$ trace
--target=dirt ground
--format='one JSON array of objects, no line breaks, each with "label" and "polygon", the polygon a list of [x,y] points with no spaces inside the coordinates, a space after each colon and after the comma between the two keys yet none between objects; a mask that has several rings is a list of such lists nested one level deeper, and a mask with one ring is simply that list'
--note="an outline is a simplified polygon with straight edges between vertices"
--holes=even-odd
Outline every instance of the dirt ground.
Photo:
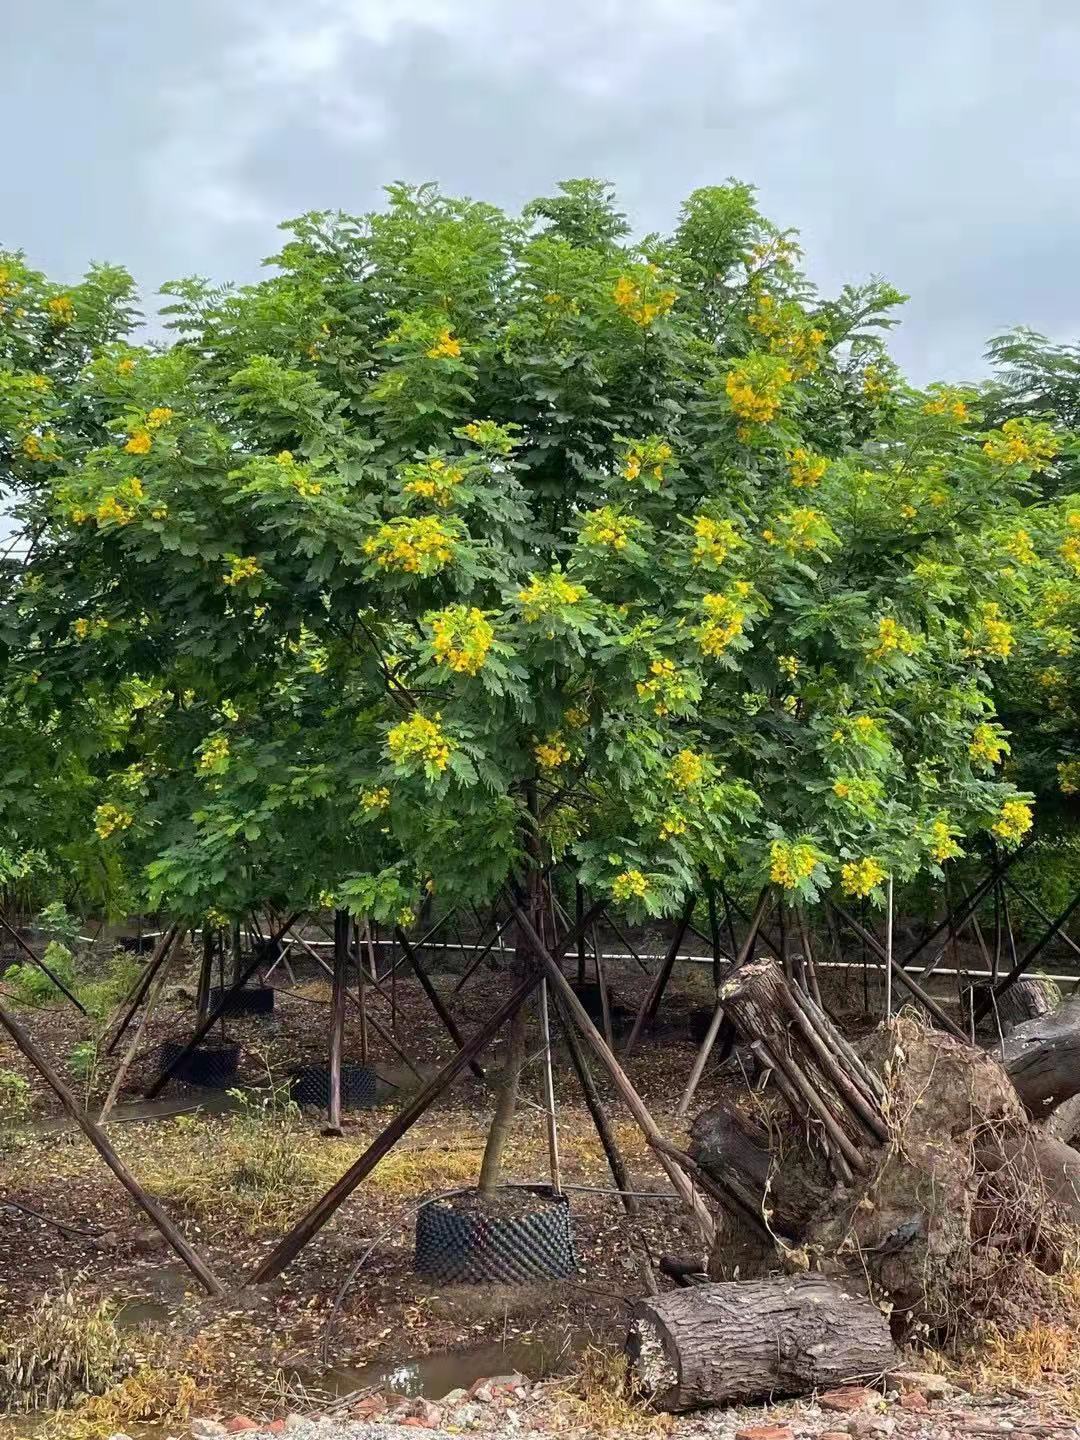
[{"label": "dirt ground", "polygon": [[[118,1302],[121,1325],[153,1331],[179,1359],[196,1353],[205,1375],[205,1413],[280,1414],[376,1385],[442,1394],[486,1374],[523,1370],[531,1376],[571,1369],[583,1349],[621,1346],[627,1300],[642,1294],[641,1255],[699,1252],[697,1234],[629,1117],[613,1101],[612,1116],[637,1189],[645,1193],[637,1220],[627,1219],[562,1045],[557,1046],[554,1075],[564,1185],[570,1192],[579,1268],[573,1281],[534,1287],[445,1287],[423,1282],[412,1270],[415,1210],[424,1197],[475,1184],[491,1105],[491,1090],[468,1074],[416,1124],[278,1280],[258,1289],[241,1289],[243,1279],[287,1228],[355,1159],[420,1081],[381,1039],[371,1036],[370,1060],[384,1080],[380,1108],[347,1113],[342,1137],[323,1136],[325,1116],[312,1110],[293,1120],[258,1106],[295,1065],[325,1062],[330,989],[314,966],[297,966],[296,989],[279,990],[273,1017],[227,1020],[225,1030],[244,1047],[239,1083],[257,1098],[246,1103],[171,1083],[153,1106],[141,1104],[162,1040],[185,1036],[191,1025],[193,972],[178,973],[148,1031],[107,1130],[124,1161],[167,1208],[230,1291],[227,1301],[207,1299],[36,1079],[33,1118],[6,1141],[0,1162],[0,1325],[11,1324],[49,1288]],[[664,1001],[662,1018],[624,1066],[666,1134],[681,1139],[687,1127],[673,1117],[710,1005],[710,968],[680,966]],[[426,1079],[455,1049],[415,980],[400,978],[395,988],[396,1011],[369,993],[368,1004]],[[504,1178],[515,1183],[548,1180],[548,1153],[541,1106],[541,1067],[535,1057],[526,1074]],[[454,974],[436,975],[437,987],[465,1034],[484,1021],[505,992],[506,977],[484,968],[456,995]],[[73,1046],[87,1035],[86,1022],[68,1005],[21,1012],[22,1020],[62,1070]],[[616,1033],[625,1034],[650,982],[631,960],[611,975]],[[862,981],[858,970],[832,973],[827,983],[858,1029]],[[692,1110],[705,1108],[729,1085],[710,1066]],[[361,1046],[359,1014],[350,1006],[345,1055],[357,1061]],[[2,1040],[0,1068],[31,1074],[13,1045]],[[107,1087],[119,1056],[104,1062],[93,1084],[98,1099]],[[495,1074],[503,1041],[482,1058]],[[594,1064],[600,1092],[612,1102],[611,1086]],[[363,1261],[343,1296],[343,1281]],[[290,985],[281,968],[273,982]]]}]

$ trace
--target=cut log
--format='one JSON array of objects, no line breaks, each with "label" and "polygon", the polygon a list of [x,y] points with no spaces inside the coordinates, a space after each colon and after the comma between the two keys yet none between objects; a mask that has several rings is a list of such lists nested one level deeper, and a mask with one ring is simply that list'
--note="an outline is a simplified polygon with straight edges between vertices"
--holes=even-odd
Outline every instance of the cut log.
[{"label": "cut log", "polygon": [[[1024,977],[998,998],[984,1018],[981,1028],[988,1034],[1008,1036],[1015,1027],[1030,1020],[1040,1018],[1054,1011],[1061,1002],[1061,991],[1053,980]],[[982,1009],[985,998],[993,989],[988,983],[974,986],[972,998],[976,1009]],[[965,1002],[964,1012],[968,1014],[968,1006]]]},{"label": "cut log", "polygon": [[776,1396],[795,1396],[852,1382],[876,1379],[897,1365],[897,1357],[886,1319],[870,1301],[817,1274],[749,1282],[694,1286],[635,1304],[625,1351],[638,1384],[660,1410],[681,1412],[728,1403],[744,1403]]},{"label": "cut log", "polygon": [[1053,1013],[1019,1024],[1002,1043],[1000,1051],[1001,1061],[1025,1107],[1034,1119],[1044,1119],[1063,1101],[1080,1092],[1080,998],[1067,1000]]}]

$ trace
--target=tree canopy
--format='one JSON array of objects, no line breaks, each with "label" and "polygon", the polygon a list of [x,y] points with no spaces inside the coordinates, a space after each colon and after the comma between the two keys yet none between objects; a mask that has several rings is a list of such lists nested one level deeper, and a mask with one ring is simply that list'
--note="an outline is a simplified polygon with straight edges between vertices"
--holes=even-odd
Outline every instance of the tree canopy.
[{"label": "tree canopy", "polygon": [[192,914],[326,901],[381,917],[412,911],[425,889],[450,898],[488,898],[540,848],[633,913],[667,913],[708,873],[814,900],[824,888],[878,897],[883,880],[941,868],[973,836],[1015,846],[1032,827],[1031,794],[1001,774],[1008,743],[993,699],[1007,665],[1044,665],[1057,628],[1074,632],[1080,556],[1080,498],[1070,495],[1071,417],[1003,409],[1001,391],[905,385],[883,343],[903,296],[879,281],[821,298],[802,274],[797,239],[759,214],[752,188],[734,182],[693,192],[672,235],[634,240],[606,185],[573,180],[514,215],[426,187],[391,186],[384,210],[362,217],[323,213],[294,220],[260,284],[227,290],[193,279],[166,287],[169,340],[139,344],[131,280],[107,267],[64,289],[0,251],[0,471],[32,550],[2,583],[0,724],[9,765],[0,793],[4,874],[76,874],[87,895]]}]

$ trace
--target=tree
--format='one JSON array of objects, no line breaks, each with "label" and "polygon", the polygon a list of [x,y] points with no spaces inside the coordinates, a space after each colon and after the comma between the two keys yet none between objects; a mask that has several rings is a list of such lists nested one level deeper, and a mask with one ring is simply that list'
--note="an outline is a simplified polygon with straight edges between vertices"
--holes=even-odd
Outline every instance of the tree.
[{"label": "tree", "polygon": [[[236,914],[268,898],[297,907],[325,900],[379,917],[414,907],[425,889],[445,898],[484,898],[556,859],[633,915],[671,913],[706,873],[776,886],[808,903],[828,887],[878,897],[885,877],[938,868],[980,831],[1015,844],[1032,823],[1027,798],[993,772],[993,674],[1013,649],[1014,578],[980,563],[982,535],[1027,497],[1032,456],[1000,464],[1001,434],[984,434],[975,392],[904,386],[879,338],[901,296],[877,282],[822,302],[799,271],[796,238],[766,222],[743,184],[696,190],[672,235],[632,242],[605,186],[575,180],[515,217],[426,188],[391,187],[386,210],[360,218],[316,213],[291,223],[269,279],[235,292],[191,281],[169,287],[172,343],[139,348],[109,337],[87,358],[73,357],[47,437],[19,410],[5,441],[37,544],[4,609],[6,712],[51,760],[78,736],[99,848],[148,899],[181,915]],[[5,807],[21,852],[39,843],[37,823],[15,794]],[[7,387],[31,387],[29,359],[9,345]]]}]

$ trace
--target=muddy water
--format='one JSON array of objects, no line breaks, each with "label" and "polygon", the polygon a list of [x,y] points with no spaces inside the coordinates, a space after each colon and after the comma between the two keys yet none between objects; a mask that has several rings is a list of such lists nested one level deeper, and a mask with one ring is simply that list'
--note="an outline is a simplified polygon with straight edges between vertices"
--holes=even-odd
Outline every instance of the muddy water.
[{"label": "muddy water", "polygon": [[568,1331],[543,1337],[534,1335],[452,1351],[438,1352],[391,1362],[354,1367],[341,1367],[301,1378],[336,1397],[362,1390],[381,1390],[412,1397],[420,1395],[437,1401],[454,1389],[467,1389],[481,1378],[519,1373],[533,1380],[562,1372],[595,1336],[582,1332]]}]

